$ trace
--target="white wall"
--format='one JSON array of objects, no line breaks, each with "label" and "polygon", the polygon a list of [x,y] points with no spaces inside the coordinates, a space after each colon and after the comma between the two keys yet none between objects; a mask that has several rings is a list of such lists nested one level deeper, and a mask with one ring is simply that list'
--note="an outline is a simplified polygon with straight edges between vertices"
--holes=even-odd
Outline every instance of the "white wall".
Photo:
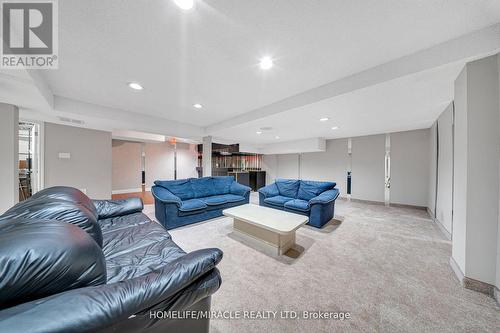
[{"label": "white wall", "polygon": [[356,137],[352,139],[352,198],[371,201],[384,202],[385,180],[385,135],[371,135],[373,136]]},{"label": "white wall", "polygon": [[0,214],[4,212],[18,202],[19,196],[19,174],[18,167],[19,163],[18,148],[19,111],[17,107],[9,104],[0,103],[0,184]]},{"label": "white wall", "polygon": [[266,185],[272,184],[277,177],[278,179],[278,155],[264,155],[262,161],[262,170],[266,171]]},{"label": "white wall", "polygon": [[455,84],[455,110],[454,205],[453,238],[453,248],[452,255],[466,277],[492,284],[496,284],[496,274],[499,208],[499,146],[500,142],[499,127],[499,84],[498,55],[468,63]]},{"label": "white wall", "polygon": [[466,276],[491,284],[495,284],[496,274],[496,259],[493,254],[496,254],[498,220],[499,162],[498,158],[500,139],[498,124],[499,124],[499,109],[498,90],[499,82],[497,56],[493,56],[468,64],[468,110],[467,114],[468,146],[468,179],[467,186],[468,196],[467,221]]},{"label": "white wall", "polygon": [[335,140],[326,140],[326,152],[322,153],[308,153],[302,154],[301,161],[301,178],[304,179],[328,181],[335,181],[342,196],[346,196],[347,171],[349,166],[347,139],[339,139]]},{"label": "white wall", "polygon": [[391,176],[390,203],[411,205],[427,207],[428,197],[429,173],[429,149],[430,129],[419,130],[403,132],[391,133],[390,138],[391,144],[390,148],[391,160]]},{"label": "white wall", "polygon": [[184,143],[177,143],[177,179],[193,178],[197,178],[198,174],[196,170],[198,163],[198,156],[197,145],[190,144]]},{"label": "white wall", "polygon": [[430,128],[429,145],[429,172],[428,195],[428,199],[427,206],[433,218],[435,213],[436,195],[437,169],[437,122]]},{"label": "white wall", "polygon": [[141,155],[142,149],[141,147],[142,143],[119,140],[112,140],[112,187],[113,191],[127,191],[132,192],[141,190],[142,183],[141,168]]},{"label": "white wall", "polygon": [[[168,142],[162,143],[145,143],[145,158],[146,188],[153,186],[155,180],[174,180],[174,146]],[[177,143],[177,179],[189,178],[198,176],[196,171],[198,154],[196,145],[192,145],[184,143]]]},{"label": "white wall", "polygon": [[464,274],[465,272],[466,258],[465,254],[466,242],[466,227],[467,205],[467,126],[467,70],[464,68],[454,83],[455,95],[454,103],[455,105],[455,119],[454,128],[455,132],[454,143],[454,176],[453,207],[454,215],[453,219],[452,250],[452,258]]},{"label": "white wall", "polygon": [[437,198],[435,210],[438,222],[451,234],[452,230],[453,178],[453,106],[451,103],[440,116],[437,122],[438,126],[439,146],[438,166],[437,175]]},{"label": "white wall", "polygon": [[145,143],[145,154],[146,158],[145,162],[146,188],[149,188],[153,186],[155,180],[170,180],[174,179],[174,157],[172,144],[166,142],[162,143]]},{"label": "white wall", "polygon": [[278,169],[277,174],[277,178],[284,178],[299,179],[299,154],[284,154],[282,155],[277,155]]},{"label": "white wall", "polygon": [[[496,277],[497,299],[497,303],[500,304],[500,194],[499,197],[499,217],[497,229],[497,248]],[[497,61],[498,65],[499,80],[500,82],[500,56],[499,54]],[[499,89],[498,94],[499,104],[500,106],[500,83],[499,85]],[[499,157],[499,173],[500,171],[500,155]],[[500,193],[500,180],[499,182],[499,195]],[[500,129],[500,122],[499,124],[499,131]],[[500,178],[500,173],[499,175],[499,180]]]},{"label": "white wall", "polygon": [[[316,180],[335,181],[343,197],[347,195],[347,173],[349,166],[348,139],[326,140],[326,151],[310,153],[296,154],[274,155],[264,155],[262,168],[267,172],[266,183],[270,184],[277,178],[296,178]],[[393,172],[394,202],[425,207],[428,201],[429,167],[429,143],[430,129],[390,134],[394,152]],[[352,138],[353,198],[384,202],[384,181],[385,135],[378,135],[374,136]]]},{"label": "white wall", "polygon": [[[45,165],[44,169],[45,173],[45,187],[61,185],[74,187],[85,191],[88,196],[94,199],[107,199],[111,198],[112,186],[112,145],[111,132],[100,131],[49,123],[45,123],[45,132],[44,137],[45,141],[44,152]],[[59,153],[70,153],[70,159],[63,159],[59,158]]]}]

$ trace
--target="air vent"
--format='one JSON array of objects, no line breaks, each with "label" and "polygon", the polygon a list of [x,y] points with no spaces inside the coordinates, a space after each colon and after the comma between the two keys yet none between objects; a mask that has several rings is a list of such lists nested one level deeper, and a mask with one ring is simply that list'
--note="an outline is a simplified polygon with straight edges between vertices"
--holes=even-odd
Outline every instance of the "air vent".
[{"label": "air vent", "polygon": [[85,122],[82,120],[75,119],[66,117],[59,116],[61,117],[58,117],[60,121],[70,123],[81,125],[83,125]]},{"label": "air vent", "polygon": [[265,131],[270,131],[274,128],[270,127],[261,127],[260,130]]}]

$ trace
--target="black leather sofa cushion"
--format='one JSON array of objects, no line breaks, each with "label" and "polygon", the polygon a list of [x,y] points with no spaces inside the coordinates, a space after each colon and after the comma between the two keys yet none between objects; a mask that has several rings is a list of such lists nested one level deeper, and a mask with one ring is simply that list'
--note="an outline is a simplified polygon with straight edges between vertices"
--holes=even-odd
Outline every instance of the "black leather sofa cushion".
[{"label": "black leather sofa cushion", "polygon": [[100,285],[106,283],[106,265],[104,256],[100,248],[89,235],[78,227],[64,222],[39,220],[35,224],[21,219],[16,219],[0,228],[0,309],[5,308],[72,289],[89,286]]},{"label": "black leather sofa cushion", "polygon": [[100,246],[102,246],[102,233],[95,214],[84,206],[80,204],[69,201],[58,199],[48,199],[45,197],[39,197],[21,202],[15,205],[0,217],[0,226],[3,221],[15,218],[22,218],[26,219],[26,224],[40,219],[47,220],[54,220],[61,221],[76,225],[86,231],[96,242]]},{"label": "black leather sofa cushion", "polygon": [[[171,238],[170,234],[159,224],[151,221],[152,222],[139,224],[136,226],[132,226],[128,228],[124,228],[108,229],[103,232],[103,245],[102,250],[106,258],[107,259],[117,255],[123,254],[138,248],[150,245],[156,242]],[[137,215],[143,215],[147,218],[148,217],[141,213],[137,213]]]},{"label": "black leather sofa cushion", "polygon": [[40,191],[32,195],[31,199],[40,199],[42,198],[50,202],[50,199],[54,199],[72,202],[83,206],[90,212],[93,214],[96,220],[98,219],[98,213],[94,204],[92,200],[79,190],[75,188],[64,186],[54,186]]},{"label": "black leather sofa cushion", "polygon": [[99,220],[100,219],[105,219],[118,216],[121,216],[138,212],[142,212],[143,208],[143,201],[139,198],[127,198],[129,199],[109,200],[92,200],[97,210]]},{"label": "black leather sofa cushion", "polygon": [[131,250],[123,250],[118,254],[113,253],[110,257],[106,258],[106,266],[108,278],[108,283],[123,281],[147,274],[168,264],[181,257],[187,254],[170,239],[164,239],[139,247],[134,246]]},{"label": "black leather sofa cushion", "polygon": [[[173,332],[209,332],[208,318],[191,322],[175,320],[159,320],[149,316],[149,310],[210,310],[210,296],[221,286],[220,274],[215,267],[222,257],[220,249],[204,249],[187,254],[174,243],[170,235],[163,227],[140,212],[134,212],[138,203],[112,201],[98,204],[101,215],[111,217],[97,220],[95,226],[102,238],[102,248],[84,230],[87,226],[84,222],[95,222],[99,213],[86,208],[88,202],[78,190],[66,190],[60,195],[48,191],[13,207],[8,214],[0,217],[0,259],[0,291],[7,293],[0,295],[0,302],[4,308],[0,308],[0,332],[19,333],[52,332],[56,333],[79,332],[140,332],[144,333]],[[23,260],[28,263],[25,267],[27,274],[35,274],[28,281],[29,296],[15,289],[9,290],[12,278],[23,264]],[[37,237],[16,239],[15,246],[19,246],[19,252],[10,250],[15,245],[4,240],[13,238],[11,233],[18,228],[34,231]],[[86,260],[93,256],[94,250],[100,255],[89,268]],[[22,255],[35,258],[33,263],[23,259]],[[49,221],[43,216],[49,216],[62,221]],[[47,262],[50,266],[45,271],[39,271]],[[56,257],[61,256],[60,262],[50,263]],[[17,218],[16,213],[29,217],[25,219]],[[80,279],[75,282],[70,278],[76,276]],[[46,235],[40,231],[51,229]],[[10,264],[8,260],[15,260],[16,264]],[[59,264],[66,267],[63,272]],[[98,276],[93,279],[92,271]],[[82,279],[82,286],[76,283]],[[47,241],[51,246],[44,247]],[[78,215],[74,209],[81,210]],[[53,278],[52,271],[58,275]],[[124,207],[115,207],[121,203]],[[35,256],[32,251],[41,254]],[[44,252],[49,247],[51,252]],[[109,210],[103,207],[114,207]]]},{"label": "black leather sofa cushion", "polygon": [[170,264],[145,275],[121,282],[77,289],[47,297],[43,299],[22,304],[0,311],[0,332],[28,332],[32,333],[53,332],[153,332],[167,331],[161,326],[168,325],[168,321],[150,318],[149,310],[169,311],[174,310],[183,310],[187,306],[211,295],[220,287],[221,281],[219,272],[215,267],[222,257],[222,252],[217,249],[204,249],[189,253],[175,260]]},{"label": "black leather sofa cushion", "polygon": [[140,213],[134,213],[122,216],[117,216],[100,220],[98,220],[99,225],[101,228],[103,234],[117,230],[121,229],[130,228],[142,224],[150,223],[152,222],[144,213],[138,212]]}]

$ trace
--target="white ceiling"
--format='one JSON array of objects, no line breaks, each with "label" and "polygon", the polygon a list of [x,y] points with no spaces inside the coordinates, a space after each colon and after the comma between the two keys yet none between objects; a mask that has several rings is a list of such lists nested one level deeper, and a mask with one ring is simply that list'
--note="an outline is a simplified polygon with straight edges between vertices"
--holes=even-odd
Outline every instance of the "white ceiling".
[{"label": "white ceiling", "polygon": [[[244,142],[256,144],[262,144],[316,137],[322,137],[326,139],[348,137],[393,132],[430,127],[440,114],[453,99],[453,83],[462,68],[463,64],[459,63],[418,73],[352,92],[294,109],[265,117],[236,126],[223,129],[214,133],[217,137],[234,139],[238,142]],[[272,130],[261,130],[262,127],[272,127]],[[322,122],[318,119],[328,117],[328,121]],[[336,130],[331,129],[335,126],[340,127]],[[257,131],[262,131],[258,136]]]},{"label": "white ceiling", "polygon": [[[500,0],[441,0],[425,1],[403,0],[333,0],[315,1],[293,0],[196,0],[196,9],[184,13],[169,0],[65,0],[59,2],[59,70],[46,70],[43,75],[54,95],[98,105],[170,120],[202,128],[218,125],[242,114],[250,115],[247,122],[216,129],[208,134],[228,140],[262,144],[272,142],[277,134],[282,141],[310,137],[341,137],[427,127],[452,98],[452,82],[461,66],[457,64],[435,69],[379,84],[349,93],[264,117],[258,116],[255,111],[286,98],[447,41],[500,22]],[[275,60],[275,67],[265,73],[258,68],[258,58],[270,54]],[[140,82],[146,89],[139,92],[131,91],[125,84],[130,81]],[[255,131],[262,126],[275,127],[276,134],[255,135]],[[327,115],[333,120],[320,124],[316,119]],[[136,130],[133,122],[125,129],[122,121],[119,129]],[[191,106],[200,102],[204,107],[200,112]],[[337,132],[329,130],[332,125],[341,126]]]}]

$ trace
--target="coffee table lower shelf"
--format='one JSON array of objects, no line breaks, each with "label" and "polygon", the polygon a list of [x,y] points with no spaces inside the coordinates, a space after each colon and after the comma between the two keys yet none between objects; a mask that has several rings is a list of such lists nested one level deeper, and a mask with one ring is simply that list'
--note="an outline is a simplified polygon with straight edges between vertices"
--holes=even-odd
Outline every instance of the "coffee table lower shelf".
[{"label": "coffee table lower shelf", "polygon": [[295,231],[285,234],[281,234],[256,226],[235,218],[233,224],[234,232],[254,247],[259,249],[268,254],[273,255],[282,255],[295,245]]}]

